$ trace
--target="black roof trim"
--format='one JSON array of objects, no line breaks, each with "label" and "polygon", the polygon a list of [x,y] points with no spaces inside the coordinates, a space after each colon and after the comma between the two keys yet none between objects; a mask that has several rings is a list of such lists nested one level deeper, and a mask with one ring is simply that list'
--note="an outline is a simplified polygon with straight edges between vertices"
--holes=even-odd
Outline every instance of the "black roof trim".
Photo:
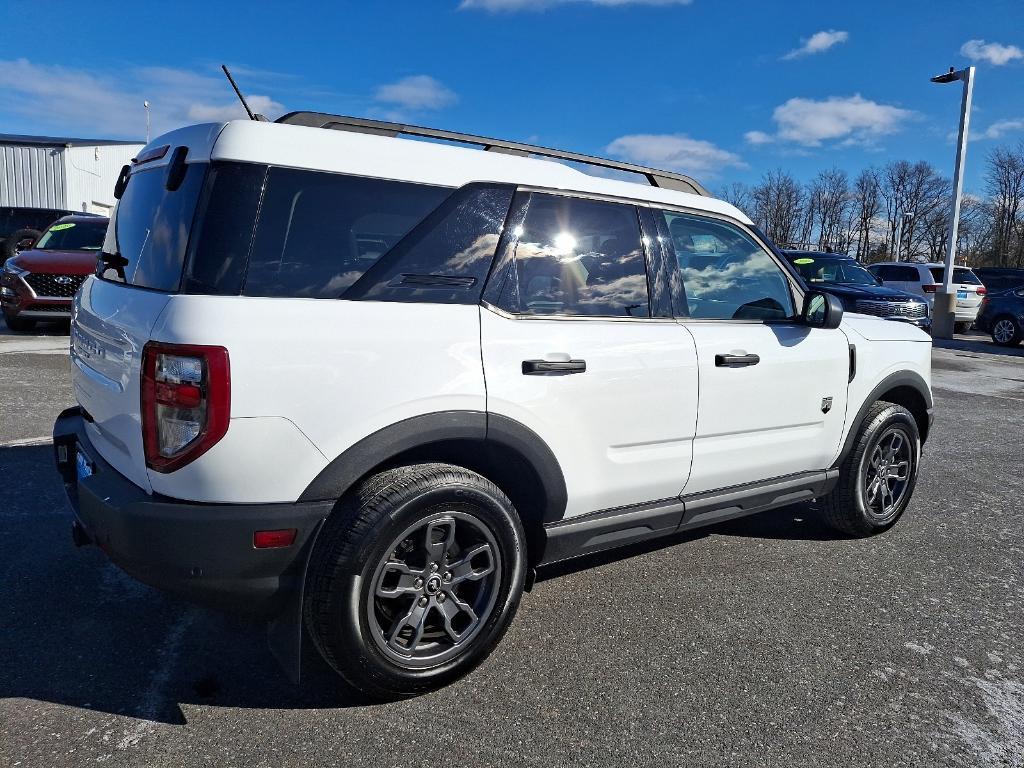
[{"label": "black roof trim", "polygon": [[547,148],[529,144],[418,126],[317,112],[297,111],[283,115],[274,122],[285,124],[297,125],[380,135],[393,137],[401,135],[416,136],[479,146],[488,151],[525,156],[534,156],[579,163],[597,167],[643,175],[652,186],[706,196],[710,196],[704,187],[691,177],[681,174],[579,153]]}]

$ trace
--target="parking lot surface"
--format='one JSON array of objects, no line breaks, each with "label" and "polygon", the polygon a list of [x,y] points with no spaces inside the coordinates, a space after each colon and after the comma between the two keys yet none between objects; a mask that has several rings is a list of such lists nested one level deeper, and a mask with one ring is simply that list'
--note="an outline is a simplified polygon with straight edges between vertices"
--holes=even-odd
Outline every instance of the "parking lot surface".
[{"label": "parking lot surface", "polygon": [[69,532],[71,519],[46,441],[55,414],[72,403],[66,335],[14,336],[0,325],[0,569],[5,587],[0,616],[0,766],[196,766],[643,765],[832,766],[903,765],[1024,766],[1024,438],[1024,352],[999,350],[980,335],[960,337],[933,350],[936,417],[913,503],[895,530],[871,540],[844,540],[826,529],[808,506],[792,507],[548,571],[528,596],[504,641],[476,673],[441,691],[399,703],[369,705],[324,676],[296,689],[278,671],[259,628],[170,599],[120,573],[97,548],[74,549]]}]

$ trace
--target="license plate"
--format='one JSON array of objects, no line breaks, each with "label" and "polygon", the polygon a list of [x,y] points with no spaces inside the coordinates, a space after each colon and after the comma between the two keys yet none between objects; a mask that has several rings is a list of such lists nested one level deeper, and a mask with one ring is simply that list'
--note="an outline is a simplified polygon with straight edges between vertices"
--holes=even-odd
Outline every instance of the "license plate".
[{"label": "license plate", "polygon": [[84,454],[80,451],[76,451],[76,474],[79,481],[93,475],[93,468],[91,464]]},{"label": "license plate", "polygon": [[963,300],[968,298],[968,290],[957,290],[957,300]]}]

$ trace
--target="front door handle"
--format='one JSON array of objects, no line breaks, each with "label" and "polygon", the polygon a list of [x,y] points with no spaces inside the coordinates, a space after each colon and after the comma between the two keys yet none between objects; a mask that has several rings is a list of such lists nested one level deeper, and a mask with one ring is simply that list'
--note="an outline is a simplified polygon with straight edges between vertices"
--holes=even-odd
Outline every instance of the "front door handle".
[{"label": "front door handle", "polygon": [[756,354],[744,354],[740,355],[732,354],[715,354],[715,363],[716,367],[743,367],[755,365],[759,363],[761,358]]},{"label": "front door handle", "polygon": [[522,375],[550,375],[554,376],[581,373],[586,372],[586,360],[553,361],[545,360],[524,360],[522,364]]}]

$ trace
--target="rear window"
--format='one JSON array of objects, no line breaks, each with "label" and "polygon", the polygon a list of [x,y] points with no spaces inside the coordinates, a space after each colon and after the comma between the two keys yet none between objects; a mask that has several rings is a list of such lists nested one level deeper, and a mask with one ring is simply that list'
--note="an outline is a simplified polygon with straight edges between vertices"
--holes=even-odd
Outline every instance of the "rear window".
[{"label": "rear window", "polygon": [[338,298],[386,253],[451,194],[451,189],[426,185],[283,168],[271,168],[268,172],[243,290],[243,295],[271,297]]},{"label": "rear window", "polygon": [[107,219],[98,219],[94,221],[73,221],[59,222],[53,225],[44,233],[33,247],[37,250],[57,250],[72,251],[77,250],[98,251],[103,243],[107,227]]},{"label": "rear window", "polygon": [[185,175],[179,187],[171,192],[164,187],[168,169],[161,167],[133,172],[115,213],[113,232],[113,253],[104,256],[102,278],[135,286],[174,293],[179,288],[193,217],[207,167],[203,162],[186,164]]},{"label": "rear window", "polygon": [[[953,274],[953,284],[959,284],[982,285],[981,281],[969,268],[960,268],[954,267]],[[930,271],[936,283],[943,283],[945,271],[944,267],[929,267]]]}]

